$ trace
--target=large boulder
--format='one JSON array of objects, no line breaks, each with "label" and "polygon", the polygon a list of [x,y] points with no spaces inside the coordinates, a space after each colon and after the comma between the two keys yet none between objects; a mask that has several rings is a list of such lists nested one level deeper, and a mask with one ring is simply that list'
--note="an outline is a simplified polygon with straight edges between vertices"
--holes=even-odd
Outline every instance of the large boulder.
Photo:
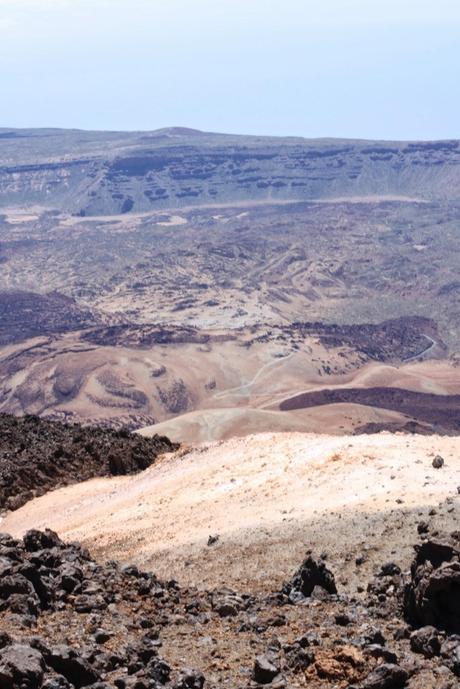
[{"label": "large boulder", "polygon": [[5,647],[0,653],[0,687],[3,689],[37,689],[41,687],[45,668],[45,664],[41,653],[36,649],[24,644],[13,644]]},{"label": "large boulder", "polygon": [[430,540],[416,547],[416,556],[411,567],[411,578],[405,589],[404,600],[404,609],[407,620],[417,626],[433,626],[439,629],[444,629],[452,633],[460,633],[460,552],[457,547],[446,542]]}]

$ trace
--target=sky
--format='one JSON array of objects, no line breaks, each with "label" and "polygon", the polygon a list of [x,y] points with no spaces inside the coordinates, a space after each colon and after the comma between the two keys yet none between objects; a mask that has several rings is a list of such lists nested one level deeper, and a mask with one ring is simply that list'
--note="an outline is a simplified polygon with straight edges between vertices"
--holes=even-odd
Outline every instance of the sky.
[{"label": "sky", "polygon": [[0,127],[61,127],[114,130],[149,130],[170,126],[185,126],[210,131],[248,134],[362,138],[396,140],[460,138],[460,0],[0,0]]}]

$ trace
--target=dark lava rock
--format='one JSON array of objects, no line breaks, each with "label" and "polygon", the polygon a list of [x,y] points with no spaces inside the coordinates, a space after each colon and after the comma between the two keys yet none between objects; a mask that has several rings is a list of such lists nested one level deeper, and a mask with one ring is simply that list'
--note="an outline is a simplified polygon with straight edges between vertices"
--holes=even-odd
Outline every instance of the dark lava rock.
[{"label": "dark lava rock", "polygon": [[98,644],[103,644],[111,638],[112,634],[102,629],[98,629],[94,635],[95,642]]},{"label": "dark lava rock", "polygon": [[219,603],[216,607],[216,612],[222,617],[232,617],[238,615],[238,608],[236,604],[230,599],[228,600],[224,600]]},{"label": "dark lava rock", "polygon": [[417,531],[420,535],[428,533],[429,529],[429,525],[428,522],[422,521],[418,523],[417,527]]},{"label": "dark lava rock", "polygon": [[441,647],[441,642],[438,631],[435,627],[430,626],[426,626],[412,632],[410,639],[411,648],[414,652],[419,653],[428,658],[439,655]]},{"label": "dark lava rock", "polygon": [[99,680],[100,678],[92,666],[75,651],[67,645],[60,645],[51,650],[50,655],[46,657],[46,663],[58,673],[63,675],[70,683],[78,689],[93,684]]},{"label": "dark lava rock", "polygon": [[311,596],[316,587],[319,587],[329,594],[336,594],[337,590],[334,576],[322,560],[316,560],[309,554],[297,572],[295,573],[290,582],[287,582],[283,587],[283,593],[289,596],[293,603],[299,598]]},{"label": "dark lava rock", "polygon": [[20,418],[0,413],[0,509],[17,509],[30,499],[56,487],[86,480],[98,476],[135,473],[149,467],[159,454],[177,449],[178,445],[170,442],[167,438],[158,436],[147,438],[122,430],[118,431],[52,422],[29,415]]},{"label": "dark lava rock", "polygon": [[342,626],[348,626],[352,621],[352,619],[348,613],[347,613],[342,612],[335,615],[335,621],[337,625]]},{"label": "dark lava rock", "polygon": [[26,645],[20,644],[12,644],[3,649],[0,653],[0,685],[1,689],[37,689],[41,687],[44,674],[45,665],[42,654],[37,650]]},{"label": "dark lava rock", "polygon": [[[209,668],[209,686],[249,686],[248,680],[276,688],[320,679],[325,688],[350,686],[362,689],[428,689],[453,687],[460,676],[460,636],[455,633],[460,613],[458,600],[460,568],[457,534],[451,541],[426,541],[418,546],[410,576],[398,574],[400,568],[392,563],[385,565],[360,599],[336,594],[334,578],[323,562],[309,556],[281,592],[239,593],[225,586],[213,591],[181,587],[173,580],[163,582],[136,566],[122,566],[112,561],[99,565],[80,544],[65,544],[53,532],[32,530],[20,541],[0,533],[0,689],[173,689],[203,689],[205,681],[198,664],[204,660]],[[159,655],[161,646],[168,660],[179,657],[181,665],[172,660],[170,665]],[[295,607],[289,604],[295,595],[305,604]],[[183,668],[193,658],[198,670]],[[279,639],[269,633],[279,627],[282,633]],[[247,663],[247,652],[255,661],[252,669]],[[235,653],[225,653],[235,641]],[[402,621],[403,610],[412,625]],[[207,647],[202,655],[198,648]]]},{"label": "dark lava rock", "polygon": [[373,644],[366,647],[366,653],[377,659],[382,659],[385,663],[398,664],[398,659],[396,653],[378,644]]},{"label": "dark lava rock", "polygon": [[271,683],[274,678],[279,674],[279,669],[269,657],[261,655],[257,657],[254,664],[253,677],[256,682],[262,684],[267,684]]},{"label": "dark lava rock", "polygon": [[442,645],[440,650],[440,654],[446,666],[453,672],[455,676],[460,677],[460,635],[455,635],[448,638]]},{"label": "dark lava rock", "polygon": [[[22,541],[0,534],[0,559],[9,563],[0,579],[0,629],[11,630],[12,634],[0,631],[0,689],[34,689],[42,686],[48,689],[68,689],[117,687],[154,689],[170,681],[171,667],[158,656],[158,626],[167,624],[197,598],[198,593],[183,594],[175,581],[161,582],[151,573],[142,572],[136,567],[122,567],[113,561],[100,566],[90,556],[86,549],[77,544],[65,544],[51,531],[40,532],[35,530],[27,533]],[[184,685],[193,689],[201,683],[196,673],[194,683],[185,672]],[[116,635],[127,641],[113,650],[109,641]],[[211,608],[211,593],[199,593],[206,607]],[[12,638],[24,634],[28,626],[34,636]],[[62,586],[67,577],[73,578],[72,585]],[[153,620],[145,629],[145,620]]]},{"label": "dark lava rock", "polygon": [[29,552],[33,552],[62,546],[63,543],[55,532],[47,528],[44,532],[33,529],[27,532],[24,536],[23,541],[25,549]]},{"label": "dark lava rock", "polygon": [[362,685],[362,689],[402,689],[406,685],[408,678],[408,674],[406,670],[395,664],[384,663],[384,664],[377,666],[368,676],[364,681]]},{"label": "dark lava rock", "polygon": [[387,643],[385,637],[380,628],[375,627],[368,625],[364,625],[360,630],[361,636],[365,644],[374,645],[378,645],[383,646]]},{"label": "dark lava rock", "polygon": [[59,677],[54,677],[44,682],[41,689],[72,689],[72,685],[62,676],[57,676]]},{"label": "dark lava rock", "polygon": [[295,673],[297,673],[306,669],[314,662],[315,658],[314,652],[301,647],[296,644],[292,647],[284,648],[285,656],[286,666]]},{"label": "dark lava rock", "polygon": [[432,462],[432,466],[437,469],[442,468],[444,464],[444,459],[440,455],[436,455],[433,460]]},{"label": "dark lava rock", "polygon": [[379,577],[392,576],[396,576],[401,574],[401,570],[399,566],[392,562],[388,562],[382,566],[378,575]]},{"label": "dark lava rock", "polygon": [[213,603],[213,607],[220,617],[233,617],[246,608],[249,602],[248,597],[244,598],[232,591],[228,590],[221,593],[217,592]]},{"label": "dark lava rock", "polygon": [[416,625],[429,625],[455,633],[460,631],[460,551],[452,545],[443,542],[430,540],[416,547],[416,556],[411,567],[411,579],[405,588],[404,599],[404,609],[407,620]]}]

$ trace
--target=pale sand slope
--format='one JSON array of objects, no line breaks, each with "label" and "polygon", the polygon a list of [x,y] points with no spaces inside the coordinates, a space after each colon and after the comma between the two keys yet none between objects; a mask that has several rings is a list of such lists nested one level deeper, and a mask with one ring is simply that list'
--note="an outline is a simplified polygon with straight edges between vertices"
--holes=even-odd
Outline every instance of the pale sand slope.
[{"label": "pale sand slope", "polygon": [[342,435],[368,423],[404,423],[411,419],[397,412],[353,404],[339,403],[288,412],[236,407],[199,410],[180,415],[160,423],[143,428],[136,432],[146,437],[151,437],[156,434],[168,436],[172,441],[196,445],[202,443],[239,437],[265,432],[269,429],[273,432],[317,432]]},{"label": "pale sand slope", "polygon": [[[165,456],[155,465],[137,476],[94,480],[55,491],[31,502],[5,518],[0,529],[18,536],[30,528],[53,527],[63,538],[81,540],[99,556],[137,562],[166,576],[197,583],[255,585],[281,580],[298,565],[307,547],[327,552],[343,578],[356,583],[355,557],[367,549],[379,551],[374,560],[381,562],[394,558],[409,563],[412,544],[418,541],[415,523],[428,515],[429,508],[443,504],[438,511],[439,526],[452,530],[458,525],[457,487],[460,483],[460,438],[411,436],[385,433],[374,436],[338,437],[296,433],[268,433],[211,444],[186,453]],[[432,467],[433,456],[439,453],[445,458],[445,467],[437,470]],[[209,534],[220,534],[219,543],[208,548],[207,541]]]}]

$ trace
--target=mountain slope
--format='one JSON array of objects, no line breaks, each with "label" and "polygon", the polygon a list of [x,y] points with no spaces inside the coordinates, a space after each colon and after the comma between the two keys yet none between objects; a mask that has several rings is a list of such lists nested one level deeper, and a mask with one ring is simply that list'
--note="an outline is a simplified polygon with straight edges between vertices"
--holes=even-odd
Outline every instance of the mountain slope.
[{"label": "mountain slope", "polygon": [[[456,494],[460,464],[460,438],[409,436],[385,433],[373,436],[343,437],[297,433],[267,433],[240,439],[235,438],[166,457],[147,470],[132,477],[99,479],[57,490],[33,501],[6,517],[1,527],[17,537],[29,528],[51,527],[68,539],[81,541],[102,557],[132,561],[193,584],[219,585],[225,570],[225,583],[261,588],[282,582],[307,548],[329,552],[330,562],[351,588],[359,584],[359,578],[372,575],[371,560],[357,569],[354,562],[366,544],[366,551],[378,551],[382,562],[393,558],[392,551],[398,552],[398,560],[408,564],[418,521],[429,518],[431,508],[441,508],[435,522],[454,529],[460,497]],[[432,460],[439,453],[446,462],[441,470],[433,468]],[[220,535],[216,548],[209,548],[207,544],[209,535]],[[406,527],[398,532],[401,522]]]}]

